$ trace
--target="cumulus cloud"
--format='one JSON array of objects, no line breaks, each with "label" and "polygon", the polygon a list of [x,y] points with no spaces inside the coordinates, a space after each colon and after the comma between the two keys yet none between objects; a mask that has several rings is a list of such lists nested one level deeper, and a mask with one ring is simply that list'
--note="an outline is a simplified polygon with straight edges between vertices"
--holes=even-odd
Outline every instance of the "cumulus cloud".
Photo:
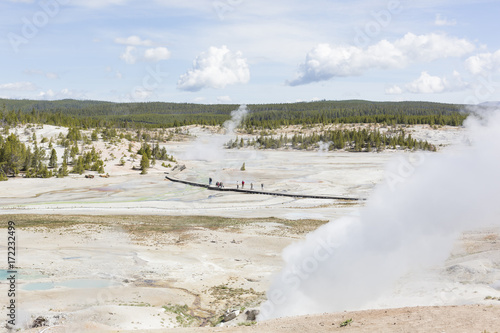
[{"label": "cumulus cloud", "polygon": [[115,39],[115,43],[120,44],[132,46],[150,46],[153,44],[151,40],[144,40],[137,36],[133,35],[126,38],[117,38]]},{"label": "cumulus cloud", "polygon": [[435,21],[435,25],[440,26],[453,26],[457,24],[456,20],[449,20],[445,17],[443,17],[439,14],[437,14],[436,17]]},{"label": "cumulus cloud", "polygon": [[120,58],[128,64],[135,64],[137,60],[137,58],[136,54],[137,48],[133,46],[127,46],[125,52],[120,55]]},{"label": "cumulus cloud", "polygon": [[394,85],[394,86],[387,88],[386,87],[385,93],[391,95],[398,95],[403,93],[403,89],[399,86],[398,85]]},{"label": "cumulus cloud", "polygon": [[200,54],[194,61],[193,68],[186,73],[180,76],[177,86],[179,89],[191,91],[198,91],[204,88],[223,88],[229,85],[240,83],[247,83],[250,78],[250,73],[247,61],[243,56],[241,52],[232,52],[225,45],[220,48],[214,47],[210,47],[208,51]]},{"label": "cumulus cloud", "polygon": [[463,81],[460,74],[455,71],[450,79],[446,77],[433,76],[424,71],[421,73],[420,77],[402,87],[397,85],[386,89],[386,94],[402,94],[403,92],[407,92],[417,94],[431,94],[462,90],[468,87],[468,84]]},{"label": "cumulus cloud", "polygon": [[327,44],[320,44],[311,50],[306,56],[305,62],[301,64],[295,78],[287,82],[293,86],[326,80],[336,77],[343,77],[360,75],[370,69],[376,68],[381,69],[403,68],[413,63],[424,62],[430,62],[438,59],[452,57],[460,57],[473,51],[476,46],[464,39],[460,39],[441,34],[416,35],[408,32],[404,37],[393,42],[383,40],[366,48],[351,46],[334,46]]},{"label": "cumulus cloud", "polygon": [[495,51],[497,52],[491,53],[484,53],[475,55],[468,58],[465,62],[466,67],[469,72],[475,75],[479,74],[483,74],[494,71],[500,71],[500,50]]},{"label": "cumulus cloud", "polygon": [[15,83],[10,83],[0,84],[0,90],[20,91],[30,91],[37,90],[37,89],[36,85],[31,82],[13,82]]},{"label": "cumulus cloud", "polygon": [[153,95],[153,91],[145,89],[146,88],[136,88],[138,89],[134,89],[131,95],[132,100],[136,101],[139,100],[144,100],[152,96]]},{"label": "cumulus cloud", "polygon": [[232,102],[232,98],[231,100],[230,96],[221,96],[217,97],[217,102],[222,104],[224,103],[228,103]]},{"label": "cumulus cloud", "polygon": [[144,50],[144,47],[151,46],[154,44],[151,40],[144,40],[137,36],[133,35],[126,38],[116,38],[114,43],[125,45],[127,45],[125,51],[119,57],[128,64],[135,64],[139,60],[156,62],[168,59],[171,53],[166,47],[161,47],[149,48]]},{"label": "cumulus cloud", "polygon": [[159,47],[155,48],[152,48],[145,50],[144,55],[144,59],[148,61],[152,61],[157,62],[163,60],[167,60],[170,56],[170,52],[167,48],[163,47]]}]

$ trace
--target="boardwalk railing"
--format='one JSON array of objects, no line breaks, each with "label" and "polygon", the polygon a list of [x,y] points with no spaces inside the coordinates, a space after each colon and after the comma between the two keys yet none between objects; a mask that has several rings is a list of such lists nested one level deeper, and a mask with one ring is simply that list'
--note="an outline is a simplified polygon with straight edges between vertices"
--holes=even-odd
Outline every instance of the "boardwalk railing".
[{"label": "boardwalk railing", "polygon": [[209,190],[220,191],[227,191],[243,193],[250,194],[258,194],[276,196],[281,196],[299,198],[325,199],[336,200],[344,200],[353,201],[364,200],[366,199],[348,197],[338,196],[313,195],[297,194],[288,193],[272,192],[255,190],[251,190],[230,188],[221,188],[216,186],[212,186],[205,184],[188,181],[177,179],[167,175],[165,178],[173,182],[181,183],[192,186],[201,187],[205,188]]}]

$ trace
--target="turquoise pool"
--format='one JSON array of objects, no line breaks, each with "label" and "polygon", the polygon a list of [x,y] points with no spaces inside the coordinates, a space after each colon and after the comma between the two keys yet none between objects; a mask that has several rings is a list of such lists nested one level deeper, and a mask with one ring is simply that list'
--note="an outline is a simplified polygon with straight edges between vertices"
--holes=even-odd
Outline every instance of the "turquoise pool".
[{"label": "turquoise pool", "polygon": [[120,283],[113,281],[109,280],[91,279],[74,279],[70,280],[56,282],[47,282],[29,283],[22,286],[21,289],[28,291],[48,290],[59,287],[62,287],[74,289],[82,289],[105,288],[120,285]]}]

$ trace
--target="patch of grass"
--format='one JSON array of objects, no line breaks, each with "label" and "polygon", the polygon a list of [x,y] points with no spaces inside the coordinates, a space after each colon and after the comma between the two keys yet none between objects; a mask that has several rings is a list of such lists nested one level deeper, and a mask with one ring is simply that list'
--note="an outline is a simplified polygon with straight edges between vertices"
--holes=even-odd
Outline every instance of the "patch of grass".
[{"label": "patch of grass", "polygon": [[199,319],[193,316],[189,313],[190,311],[188,306],[186,305],[180,306],[182,305],[173,305],[169,304],[165,306],[162,307],[166,310],[165,311],[177,314],[176,319],[179,325],[186,327],[194,326],[195,323],[198,324]]},{"label": "patch of grass", "polygon": [[250,321],[248,322],[244,322],[238,323],[238,326],[252,326],[258,323],[255,321]]},{"label": "patch of grass", "polygon": [[[235,298],[239,299],[247,297],[254,298],[259,298],[264,296],[266,294],[263,292],[257,292],[252,288],[248,289],[238,288],[233,288],[226,285],[218,285],[220,286],[215,286],[209,289],[211,293],[211,295],[217,299],[222,299],[226,300]],[[241,308],[245,308],[243,305]]]},{"label": "patch of grass", "polygon": [[352,318],[346,320],[340,324],[340,327],[345,327],[351,324],[352,322]]},{"label": "patch of grass", "polygon": [[54,229],[71,226],[78,224],[89,223],[93,223],[90,221],[85,221],[82,219],[76,218],[72,216],[56,215],[4,215],[2,218],[2,223],[0,223],[0,228],[3,228],[7,227],[7,221],[14,221],[17,228],[42,227]]},{"label": "patch of grass", "polygon": [[209,321],[209,325],[212,327],[214,327],[218,325],[222,322],[223,318],[223,316],[221,315],[217,316],[213,316]]},{"label": "patch of grass", "polygon": [[15,222],[17,228],[44,227],[53,229],[80,224],[92,224],[110,226],[118,226],[130,233],[137,236],[150,236],[151,233],[161,233],[184,232],[192,229],[198,227],[215,230],[217,229],[241,227],[253,223],[278,223],[290,227],[290,232],[295,233],[302,233],[311,231],[328,222],[323,220],[289,220],[274,218],[232,218],[205,216],[168,216],[146,215],[116,215],[112,216],[100,215],[34,215],[13,214],[9,215],[3,215],[1,220],[6,222],[0,224],[0,228],[7,228],[7,221],[11,220]]},{"label": "patch of grass", "polygon": [[142,302],[132,302],[134,303],[123,304],[119,304],[119,306],[129,306],[146,307],[151,307],[151,304]]},{"label": "patch of grass", "polygon": [[254,306],[261,303],[265,298],[265,292],[257,292],[252,288],[248,289],[238,288],[233,288],[226,285],[219,285],[209,288],[207,291],[215,300],[222,308],[229,309],[235,309],[240,308],[240,311],[243,312],[245,308],[249,307]]}]

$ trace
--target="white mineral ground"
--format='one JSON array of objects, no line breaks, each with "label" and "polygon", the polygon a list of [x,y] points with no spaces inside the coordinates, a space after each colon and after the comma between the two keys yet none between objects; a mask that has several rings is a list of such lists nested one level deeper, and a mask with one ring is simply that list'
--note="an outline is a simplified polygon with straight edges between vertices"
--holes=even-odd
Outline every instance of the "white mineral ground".
[{"label": "white mineral ground", "polygon": [[[275,222],[251,221],[258,218],[309,219],[329,221],[355,212],[364,203],[217,192],[164,180],[165,172],[177,178],[204,183],[211,177],[215,181],[223,181],[227,189],[244,180],[248,189],[253,182],[254,188],[278,192],[367,198],[377,183],[383,182],[385,164],[397,154],[412,154],[408,152],[357,153],[284,150],[256,150],[251,148],[213,151],[205,149],[214,135],[210,130],[192,126],[187,128],[192,136],[182,141],[172,141],[162,145],[187,169],[179,172],[161,166],[159,161],[145,176],[131,169],[133,163],[129,158],[128,141],[115,146],[100,142],[94,143],[103,153],[110,178],[87,179],[78,174],[61,179],[13,179],[0,183],[0,215],[37,214],[48,220],[57,215],[84,215],[90,222],[58,227],[30,227],[17,229],[17,258],[21,273],[18,280],[18,322],[43,316],[56,326],[44,332],[102,331],[107,332],[186,332],[190,331],[211,332],[328,332],[338,330],[356,332],[492,332],[500,330],[500,231],[494,228],[468,231],[460,238],[445,265],[417,275],[405,276],[394,288],[394,292],[371,310],[275,319],[250,326],[233,326],[243,322],[242,315],[224,325],[232,327],[180,328],[179,315],[162,307],[169,304],[187,305],[195,317],[208,317],[212,314],[220,314],[232,305],[245,303],[256,308],[270,285],[272,276],[282,269],[281,251],[288,245],[305,237],[304,229]],[[154,232],[138,237],[123,227],[120,215],[136,216],[139,223],[144,215],[154,215],[160,221],[165,216],[213,216],[250,219],[247,223],[220,228],[193,227],[179,232]],[[416,138],[444,147],[464,140],[462,128],[415,126],[406,131]],[[36,129],[37,137],[55,137],[66,129],[50,126]],[[0,302],[4,313],[7,302],[6,282],[1,280]],[[32,134],[19,127],[18,132],[26,142]],[[101,215],[118,217],[104,219],[102,223],[92,223],[92,215],[98,220]],[[127,155],[126,165],[118,166],[121,155]],[[340,329],[340,323],[352,318],[352,324]],[[32,328],[25,332],[41,332],[46,328]],[[224,299],[224,288],[230,292],[229,301]],[[6,316],[2,316],[0,330],[4,329]],[[2,256],[6,258],[6,248],[2,242]],[[247,171],[239,170],[244,161]],[[201,150],[203,160],[195,158]],[[59,158],[63,149],[57,148]]]}]

